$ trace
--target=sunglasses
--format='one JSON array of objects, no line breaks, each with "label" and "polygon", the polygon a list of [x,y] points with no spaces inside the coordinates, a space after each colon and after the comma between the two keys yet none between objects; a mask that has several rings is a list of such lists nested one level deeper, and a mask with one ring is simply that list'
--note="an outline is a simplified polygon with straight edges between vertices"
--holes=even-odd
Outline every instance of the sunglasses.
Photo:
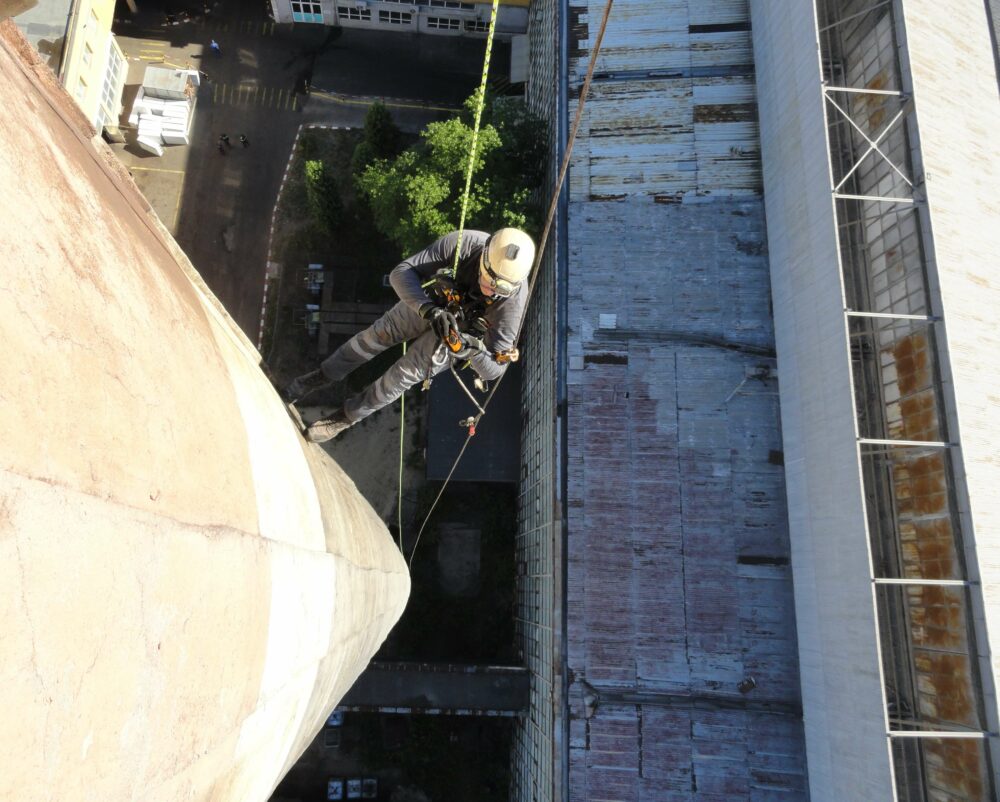
[{"label": "sunglasses", "polygon": [[482,254],[482,268],[489,280],[488,283],[490,288],[496,296],[503,298],[508,298],[516,292],[519,284],[511,282],[498,276],[494,271],[489,260],[489,248],[490,242],[488,239]]}]

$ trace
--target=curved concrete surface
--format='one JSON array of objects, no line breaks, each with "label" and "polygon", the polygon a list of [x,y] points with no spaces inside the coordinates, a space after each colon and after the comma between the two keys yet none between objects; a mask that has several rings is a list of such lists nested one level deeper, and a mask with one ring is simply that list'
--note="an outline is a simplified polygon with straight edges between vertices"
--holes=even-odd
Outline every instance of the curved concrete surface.
[{"label": "curved concrete surface", "polygon": [[122,169],[8,20],[0,26],[0,227],[0,344],[0,692],[5,724],[0,735],[0,800],[264,800],[368,662],[402,612],[410,588],[406,568],[381,521],[331,459],[300,438],[258,366],[258,355],[210,294]]}]

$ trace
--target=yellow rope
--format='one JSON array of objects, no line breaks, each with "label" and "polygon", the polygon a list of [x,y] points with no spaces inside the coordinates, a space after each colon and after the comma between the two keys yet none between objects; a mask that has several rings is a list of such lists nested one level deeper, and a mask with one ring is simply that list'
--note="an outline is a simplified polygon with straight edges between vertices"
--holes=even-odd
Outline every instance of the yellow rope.
[{"label": "yellow rope", "polygon": [[477,101],[471,145],[466,174],[465,188],[463,193],[458,232],[459,232],[452,269],[452,279],[457,274],[472,178],[475,162],[482,113],[485,103],[487,81],[494,37],[495,26],[498,10],[499,0],[493,0],[483,68]]},{"label": "yellow rope", "polygon": [[[614,0],[607,0],[596,39],[591,51],[588,69],[581,90],[574,120],[570,130],[565,151],[551,200],[541,238],[536,253],[536,259],[531,271],[525,303],[525,312],[530,304],[548,239],[554,219],[558,200],[562,190],[593,75],[612,8]],[[418,532],[407,564],[411,567],[420,538],[443,493],[467,448],[472,437],[471,428],[443,484],[424,519]],[[493,384],[487,397],[482,406],[482,411],[475,416],[475,424],[479,423],[504,377],[504,372]],[[524,314],[522,316],[515,339],[515,345],[519,344],[524,324]]]}]

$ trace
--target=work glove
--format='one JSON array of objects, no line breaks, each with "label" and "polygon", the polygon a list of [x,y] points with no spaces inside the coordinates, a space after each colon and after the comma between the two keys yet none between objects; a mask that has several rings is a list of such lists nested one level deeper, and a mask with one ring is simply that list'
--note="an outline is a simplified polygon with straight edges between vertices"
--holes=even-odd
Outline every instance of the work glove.
[{"label": "work glove", "polygon": [[484,342],[480,339],[468,333],[462,333],[461,338],[463,346],[461,350],[455,353],[456,358],[463,360],[471,359],[479,353],[487,353],[487,348]]},{"label": "work glove", "polygon": [[458,331],[458,322],[456,316],[445,308],[427,303],[421,311],[421,315],[431,323],[431,327],[438,339],[443,340],[447,338],[450,331],[454,330]]}]

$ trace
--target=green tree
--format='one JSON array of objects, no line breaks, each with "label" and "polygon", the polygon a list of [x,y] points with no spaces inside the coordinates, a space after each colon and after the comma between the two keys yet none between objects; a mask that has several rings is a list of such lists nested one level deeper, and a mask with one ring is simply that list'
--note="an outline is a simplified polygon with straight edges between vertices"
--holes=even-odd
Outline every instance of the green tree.
[{"label": "green tree", "polygon": [[395,123],[389,110],[383,103],[377,101],[370,106],[366,114],[362,140],[356,147],[353,154],[351,168],[354,175],[360,175],[369,164],[378,159],[392,159],[399,155],[403,145],[402,133]]},{"label": "green tree", "polygon": [[320,160],[307,160],[304,165],[306,192],[310,211],[315,222],[326,232],[332,232],[336,230],[341,220],[343,206],[336,179],[332,171]]},{"label": "green tree", "polygon": [[[358,189],[369,202],[377,229],[399,245],[404,254],[412,253],[458,226],[469,154],[471,149],[474,96],[467,101],[464,115],[426,126],[419,142],[392,160],[376,158],[357,178]],[[507,103],[488,103],[480,128],[465,227],[491,231],[504,226],[516,226],[537,232],[538,214],[535,199],[544,174],[547,145],[544,123],[523,108]]]}]

